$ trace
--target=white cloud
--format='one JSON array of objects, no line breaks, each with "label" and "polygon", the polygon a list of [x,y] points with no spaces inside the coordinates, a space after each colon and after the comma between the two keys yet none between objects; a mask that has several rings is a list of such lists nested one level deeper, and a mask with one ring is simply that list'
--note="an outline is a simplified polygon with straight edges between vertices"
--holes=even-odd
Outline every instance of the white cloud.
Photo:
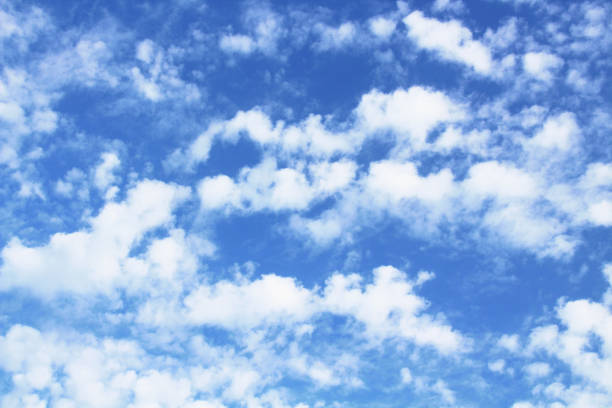
[{"label": "white cloud", "polygon": [[309,167],[309,171],[315,181],[314,188],[318,191],[325,193],[332,194],[345,188],[354,178],[357,170],[357,166],[354,162],[347,160],[339,160],[341,161],[329,162],[325,161],[311,164]]},{"label": "white cloud", "polygon": [[487,47],[480,42],[473,39],[471,31],[456,20],[451,20],[444,22],[434,19],[427,18],[419,11],[414,11],[402,20],[407,27],[409,36],[419,47],[436,52],[444,59],[463,63],[471,67],[477,72],[481,74],[488,74],[491,72],[493,63],[490,51]]},{"label": "white cloud", "polygon": [[57,95],[42,89],[38,82],[38,78],[34,77],[25,70],[6,66],[2,70],[0,76],[0,121],[2,125],[0,131],[0,163],[7,165],[13,169],[18,169],[28,158],[24,156],[20,161],[19,153],[25,141],[36,140],[36,133],[52,133],[57,129],[60,116],[52,108],[52,103],[57,99]]},{"label": "white cloud", "polygon": [[315,30],[319,32],[320,40],[315,45],[316,48],[323,51],[339,49],[343,48],[350,44],[355,40],[357,33],[357,27],[351,22],[345,22],[336,27],[330,26],[320,23],[315,26]]},{"label": "white cloud", "polygon": [[462,107],[453,101],[441,92],[433,91],[415,85],[407,90],[399,89],[391,93],[384,93],[374,90],[362,96],[360,102],[355,111],[360,121],[360,127],[369,132],[392,131],[398,140],[407,140],[415,151],[424,147],[428,133],[439,123],[450,122],[461,120],[464,116]]},{"label": "white cloud", "polygon": [[235,207],[239,207],[241,199],[239,189],[230,177],[223,175],[218,175],[218,176],[206,178],[199,183],[198,190],[202,206],[204,209],[217,209],[229,204]]},{"label": "white cloud", "polygon": [[410,384],[412,381],[412,376],[410,371],[409,368],[405,367],[400,370],[401,382],[403,384]]},{"label": "white cloud", "polygon": [[[177,150],[167,159],[173,166],[192,168],[196,164],[207,159],[213,143],[218,139],[236,143],[240,137],[245,136],[262,148],[276,154],[300,157],[304,155],[318,159],[331,157],[336,154],[350,155],[358,152],[367,137],[379,137],[384,132],[391,131],[397,142],[397,153],[423,150],[427,147],[426,139],[429,132],[440,123],[461,121],[465,115],[463,107],[442,93],[416,86],[406,90],[400,89],[388,94],[373,90],[363,95],[358,105],[354,110],[355,123],[349,123],[340,130],[331,129],[320,115],[310,115],[297,124],[287,125],[282,121],[273,122],[268,115],[257,108],[246,111],[240,111],[230,120],[212,122],[185,151]],[[465,142],[456,142],[460,146],[474,150],[482,148],[483,139],[486,135],[472,133],[465,138]]]},{"label": "white cloud", "polygon": [[416,166],[410,162],[381,161],[371,163],[368,176],[364,180],[366,191],[371,195],[371,199],[382,204],[387,200],[396,203],[402,200],[414,199],[431,203],[438,203],[453,194],[455,188],[452,173],[449,169],[443,169],[439,173],[421,177],[418,173]]},{"label": "white cloud", "polygon": [[0,286],[4,291],[14,288],[25,288],[40,296],[49,297],[62,292],[87,293],[101,292],[109,294],[113,287],[124,284],[130,277],[124,275],[122,264],[127,260],[130,249],[151,229],[165,225],[172,221],[172,212],[175,206],[189,196],[189,189],[154,181],[145,180],[129,191],[126,199],[123,203],[108,202],[98,215],[88,220],[90,230],[83,230],[71,233],[55,233],[46,245],[35,247],[27,247],[17,238],[12,238],[2,251],[3,264],[1,269]]},{"label": "white cloud", "polygon": [[575,117],[572,113],[565,112],[556,116],[548,118],[541,129],[533,138],[529,139],[527,149],[534,148],[558,152],[566,152],[573,147],[577,146],[579,142],[580,130],[576,122]]},{"label": "white cloud", "polygon": [[59,117],[57,113],[49,109],[45,109],[43,110],[36,110],[32,115],[31,121],[32,123],[32,129],[35,131],[47,133],[51,133],[55,131],[57,127],[57,123]]},{"label": "white cloud", "polygon": [[[327,281],[321,294],[317,288],[310,290],[305,288],[293,278],[265,274],[256,280],[220,281],[211,285],[202,284],[185,297],[182,308],[174,306],[174,310],[168,314],[168,305],[148,303],[141,309],[139,319],[141,323],[153,325],[171,325],[184,324],[217,326],[230,330],[249,330],[272,326],[297,327],[306,322],[316,321],[318,317],[327,314],[342,316],[353,319],[364,327],[363,332],[353,334],[366,337],[374,346],[387,339],[411,342],[421,347],[430,346],[445,355],[464,352],[469,346],[469,341],[451,327],[439,316],[434,317],[425,313],[427,302],[412,291],[416,283],[408,280],[405,274],[390,266],[375,268],[373,282],[363,285],[361,276],[356,274],[346,275],[335,273]],[[310,375],[324,375],[322,371]]]},{"label": "white cloud", "polygon": [[101,155],[102,162],[96,168],[94,174],[94,184],[98,189],[103,191],[116,182],[116,177],[113,173],[117,170],[120,165],[120,161],[116,154],[112,152],[108,152]]},{"label": "white cloud", "polygon": [[[3,407],[14,407],[43,408],[49,406],[64,408],[88,407],[95,408],[112,408],[122,406],[138,408],[158,407],[179,408],[224,408],[219,400],[196,398],[197,379],[187,375],[186,370],[177,369],[175,360],[171,358],[161,361],[146,353],[134,340],[99,339],[89,335],[55,332],[41,332],[28,326],[14,325],[0,339],[0,367],[12,377],[13,387],[0,398]],[[222,382],[202,389],[207,394],[214,393],[219,394],[227,384],[227,377],[233,374],[238,377],[241,371],[231,369],[228,363],[228,372],[222,374]]]},{"label": "white cloud", "polygon": [[466,134],[460,130],[453,126],[449,126],[436,140],[433,147],[436,150],[446,153],[448,153],[454,149],[458,149],[466,151],[473,154],[477,154],[485,156],[488,154],[488,144],[490,137],[490,132],[487,130],[480,131],[474,130]]},{"label": "white cloud", "polygon": [[531,379],[536,380],[547,376],[551,373],[551,369],[548,363],[541,362],[536,362],[528,365],[524,367],[525,372]]},{"label": "white cloud", "polygon": [[23,46],[23,43],[18,40],[24,40],[28,42],[32,41],[43,31],[50,26],[49,16],[39,7],[30,7],[17,11],[10,7],[5,7],[5,10],[0,10],[0,39],[16,39],[19,46]]},{"label": "white cloud", "polygon": [[555,71],[559,69],[563,64],[563,60],[556,55],[544,52],[529,52],[523,55],[523,67],[526,72],[537,79],[544,81],[550,81],[553,79]]},{"label": "white cloud", "polygon": [[540,190],[537,180],[530,174],[509,164],[500,163],[496,161],[489,161],[476,164],[470,168],[468,176],[462,183],[464,189],[469,198],[484,199],[491,197],[502,202],[508,202],[513,200],[528,199],[533,199],[539,194]]},{"label": "white cloud", "polygon": [[588,215],[590,220],[597,225],[608,226],[612,226],[612,200],[605,200],[590,205],[588,209]]},{"label": "white cloud", "polygon": [[462,0],[435,0],[432,6],[432,10],[436,12],[440,12],[449,11],[453,12],[458,13],[464,10],[465,6]]},{"label": "white cloud", "polygon": [[248,36],[244,35],[239,35],[235,34],[233,35],[225,35],[220,38],[219,45],[221,49],[227,52],[246,54],[249,54],[255,50],[255,41]]},{"label": "white cloud", "polygon": [[146,79],[138,67],[134,67],[130,70],[135,84],[139,92],[140,92],[148,99],[154,102],[156,102],[162,99],[162,94],[158,85],[153,81]]},{"label": "white cloud", "polygon": [[[533,330],[530,336],[530,350],[542,350],[568,364],[573,373],[586,379],[608,390],[612,390],[612,381],[606,374],[612,367],[612,335],[609,328],[612,323],[612,312],[602,304],[583,299],[561,303],[557,310],[557,315],[565,329],[561,331],[557,325],[540,327]],[[594,337],[601,340],[601,348],[593,350],[591,346]]]},{"label": "white cloud", "polygon": [[249,211],[258,211],[268,209],[273,211],[292,210],[300,210],[308,208],[314,200],[321,199],[338,191],[351,182],[356,171],[356,164],[346,160],[334,162],[321,162],[311,165],[308,170],[310,177],[299,169],[287,168],[278,168],[275,160],[267,158],[263,160],[258,166],[251,168],[243,168],[235,181],[224,175],[208,177],[201,181],[198,189],[203,209],[218,209],[228,206],[235,209]]},{"label": "white cloud", "polygon": [[322,302],[325,309],[333,313],[352,316],[358,321],[365,325],[365,332],[373,341],[378,341],[388,338],[401,338],[409,340],[420,346],[429,345],[435,347],[440,353],[447,354],[461,351],[467,347],[466,339],[443,322],[429,316],[420,314],[426,306],[422,298],[412,294],[412,285],[403,273],[392,267],[386,266],[375,269],[373,283],[361,286],[362,277],[355,274],[346,276],[340,275],[334,275],[327,281]]},{"label": "white cloud", "polygon": [[334,211],[324,212],[322,216],[316,219],[308,219],[295,215],[291,216],[289,224],[291,229],[300,235],[307,237],[319,245],[326,246],[332,243],[342,235],[347,238],[350,235],[345,228],[346,219],[341,219],[339,215]]},{"label": "white cloud", "polygon": [[146,39],[137,44],[136,58],[141,61],[147,64],[151,64],[153,62],[154,54],[154,49],[155,45],[152,40]]},{"label": "white cloud", "polygon": [[369,21],[369,28],[372,33],[377,37],[383,39],[388,39],[392,35],[395,30],[397,24],[394,20],[390,19],[380,16],[374,18]]},{"label": "white cloud", "polygon": [[160,47],[148,38],[138,43],[136,50],[136,59],[140,66],[135,66],[130,69],[130,74],[133,82],[138,92],[146,98],[153,102],[158,102],[168,98],[173,98],[188,102],[198,101],[202,96],[197,86],[182,79],[178,68],[173,61],[173,55]]},{"label": "white cloud", "polygon": [[523,401],[515,403],[514,403],[511,408],[536,408],[531,403]]},{"label": "white cloud", "polygon": [[[534,404],[526,401],[513,405],[531,407],[538,403],[576,408],[596,406],[609,406],[612,402],[612,382],[607,374],[612,368],[612,313],[606,301],[610,286],[601,303],[585,299],[581,299],[569,301],[565,298],[559,299],[556,311],[557,324],[536,327],[531,331],[524,358],[529,359],[536,358],[540,361],[531,362],[525,365],[524,370],[531,380],[538,383],[534,388]],[[604,265],[603,272],[607,279],[611,274],[609,265]],[[567,382],[559,382],[562,377],[571,379]],[[545,357],[550,357],[550,362],[541,361]],[[565,368],[569,369],[569,376],[565,374]],[[559,363],[563,364],[564,368],[558,368]]]},{"label": "white cloud", "polygon": [[499,359],[488,363],[488,369],[492,371],[498,373],[503,373],[505,368],[506,363],[504,359]]},{"label": "white cloud", "polygon": [[277,50],[277,43],[285,34],[285,30],[281,16],[271,11],[266,7],[249,7],[243,15],[243,19],[250,34],[225,34],[220,37],[219,42],[219,46],[222,51],[228,53],[248,55],[254,52],[259,51],[267,55],[274,55]]},{"label": "white cloud", "polygon": [[291,324],[292,322],[305,320],[311,316],[315,309],[313,295],[306,289],[302,287],[292,278],[287,278],[274,275],[264,275],[260,279],[240,285],[226,281],[222,281],[210,286],[201,286],[185,298],[186,316],[189,321],[197,325],[205,324],[233,328],[250,328],[265,324]]},{"label": "white cloud", "polygon": [[0,11],[0,38],[4,38],[9,37],[20,32],[20,28],[14,16],[11,15],[1,10]]}]

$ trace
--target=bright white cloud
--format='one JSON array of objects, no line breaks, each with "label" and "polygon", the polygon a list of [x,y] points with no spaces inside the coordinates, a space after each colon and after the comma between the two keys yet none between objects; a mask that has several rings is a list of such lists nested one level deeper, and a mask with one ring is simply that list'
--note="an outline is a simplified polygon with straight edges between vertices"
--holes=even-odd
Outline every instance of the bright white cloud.
[{"label": "bright white cloud", "polygon": [[98,189],[102,190],[106,190],[111,184],[115,183],[116,179],[114,173],[120,165],[120,161],[116,154],[111,152],[101,154],[102,162],[96,168],[94,174],[94,184]]},{"label": "bright white cloud", "polygon": [[462,183],[466,193],[471,197],[481,199],[485,199],[490,197],[503,202],[524,199],[534,199],[539,193],[538,181],[530,174],[512,166],[494,161],[480,162],[470,168],[468,177]]},{"label": "bright white cloud", "polygon": [[167,98],[175,98],[190,102],[199,100],[202,96],[197,86],[182,79],[177,66],[173,63],[171,54],[157,45],[151,39],[145,39],[138,44],[136,48],[136,58],[140,66],[135,66],[130,69],[130,74],[137,91],[147,99],[153,102],[158,102]]},{"label": "bright white cloud", "polygon": [[360,121],[360,125],[364,130],[369,132],[392,131],[399,140],[407,140],[414,150],[418,150],[424,147],[428,133],[437,125],[444,122],[451,122],[461,120],[464,115],[462,108],[441,92],[433,91],[420,87],[415,86],[406,90],[400,89],[388,94],[374,90],[362,96],[360,102],[355,111]]},{"label": "bright white cloud", "polygon": [[377,37],[382,39],[386,39],[390,37],[393,33],[395,29],[397,24],[394,20],[390,19],[380,16],[371,19],[369,23],[369,28],[372,33]]},{"label": "bright white cloud", "polygon": [[557,56],[546,52],[528,52],[523,57],[523,67],[526,72],[537,79],[544,81],[551,81],[553,78],[556,70],[560,68],[563,64],[563,60]]},{"label": "bright white cloud", "polygon": [[[141,310],[139,320],[144,323],[158,325],[194,324],[216,326],[231,330],[240,329],[245,330],[273,326],[293,326],[311,321],[324,314],[338,315],[353,319],[364,326],[366,338],[374,344],[389,339],[409,341],[419,346],[430,346],[443,354],[459,353],[469,348],[469,341],[438,316],[434,317],[425,313],[427,302],[413,292],[415,283],[408,280],[405,274],[393,267],[387,266],[374,269],[373,283],[363,284],[360,275],[355,274],[349,275],[333,274],[327,281],[321,295],[317,289],[305,289],[296,279],[274,275],[265,275],[253,281],[220,281],[211,285],[203,284],[185,297],[183,309],[174,309],[175,315],[160,321],[162,310],[157,310],[155,305],[149,303]],[[159,305],[159,309],[167,309],[167,305]]]},{"label": "bright white cloud", "polygon": [[[556,312],[557,324],[536,327],[530,332],[525,358],[541,358],[548,355],[556,363],[561,362],[569,368],[573,381],[568,385],[557,382],[559,373],[552,365],[544,361],[529,362],[523,369],[532,380],[543,384],[537,388],[544,390],[536,393],[537,398],[543,402],[562,401],[567,407],[606,406],[612,403],[612,383],[607,375],[612,367],[612,314],[604,296],[603,303],[585,299],[574,300],[560,299]],[[608,278],[610,266],[606,264],[603,269],[604,275]],[[527,401],[514,406],[536,406]]]},{"label": "bright white cloud", "polygon": [[456,20],[442,21],[425,17],[420,11],[414,11],[402,20],[408,29],[408,35],[419,47],[436,52],[444,59],[463,63],[471,67],[480,74],[490,74],[493,64],[490,50],[480,42],[473,39],[471,31]]},{"label": "bright white cloud", "polygon": [[291,322],[302,321],[310,317],[316,309],[313,296],[310,291],[302,287],[292,278],[286,278],[274,275],[264,275],[260,279],[242,284],[237,284],[225,281],[219,282],[212,286],[202,286],[185,298],[186,315],[190,322],[200,325],[205,324],[233,328],[250,328],[265,324],[291,324]]},{"label": "bright white cloud", "polygon": [[140,241],[145,233],[154,228],[166,225],[172,221],[172,210],[189,196],[189,189],[156,181],[145,180],[140,183],[128,192],[126,200],[120,203],[112,202],[107,203],[98,215],[88,220],[90,229],[69,233],[55,233],[46,245],[35,247],[26,246],[17,238],[13,238],[1,251],[3,263],[0,276],[0,287],[5,291],[14,288],[22,288],[27,289],[40,296],[49,297],[62,292],[89,294],[99,292],[109,294],[112,288],[119,285],[123,287],[130,278],[122,267],[134,245]]},{"label": "bright white cloud", "polygon": [[408,200],[412,199],[432,203],[437,203],[447,198],[454,193],[455,186],[452,173],[449,169],[445,169],[436,174],[431,174],[425,177],[420,176],[415,165],[409,162],[402,163],[390,161],[372,162],[365,182],[367,193],[371,195],[371,199],[379,202],[382,200],[381,206],[387,200],[393,203],[397,203],[401,200]]},{"label": "bright white cloud", "polygon": [[580,130],[576,122],[575,117],[572,113],[566,112],[547,119],[540,131],[537,132],[534,137],[529,140],[527,149],[532,148],[542,149],[550,151],[562,152],[566,152],[571,148],[578,145],[580,133]]}]

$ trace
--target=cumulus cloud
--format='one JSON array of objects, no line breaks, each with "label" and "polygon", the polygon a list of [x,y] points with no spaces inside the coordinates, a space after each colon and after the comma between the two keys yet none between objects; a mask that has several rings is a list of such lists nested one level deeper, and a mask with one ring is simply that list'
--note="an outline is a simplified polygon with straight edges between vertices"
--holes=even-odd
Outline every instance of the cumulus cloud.
[{"label": "cumulus cloud", "polygon": [[392,35],[395,30],[397,24],[394,20],[390,19],[380,16],[371,19],[369,23],[369,28],[372,33],[377,37],[383,39],[387,39]]},{"label": "cumulus cloud", "polygon": [[565,112],[547,119],[540,131],[537,132],[534,137],[529,140],[528,144],[528,148],[539,149],[561,153],[566,152],[573,147],[577,146],[579,143],[580,130],[576,122],[575,117],[571,112]]},{"label": "cumulus cloud", "polygon": [[102,162],[96,168],[94,174],[94,184],[98,189],[102,190],[106,190],[109,186],[115,182],[115,175],[113,174],[120,164],[120,161],[116,154],[111,152],[108,152],[101,155]]},{"label": "cumulus cloud", "polygon": [[408,29],[408,36],[421,48],[435,52],[442,58],[451,61],[459,62],[467,65],[480,74],[491,74],[493,63],[490,50],[478,40],[474,40],[471,31],[456,20],[442,21],[425,17],[421,11],[414,11],[402,20]]},{"label": "cumulus cloud", "polygon": [[209,177],[201,181],[198,189],[203,209],[218,209],[227,206],[246,211],[258,211],[264,209],[269,209],[273,211],[286,210],[301,210],[309,207],[314,200],[323,198],[345,187],[353,178],[356,171],[356,164],[350,161],[322,162],[310,166],[309,170],[310,180],[302,172],[292,168],[278,168],[276,162],[272,159],[266,159],[255,168],[243,168],[236,182],[225,175]]},{"label": "cumulus cloud", "polygon": [[265,274],[256,280],[232,282],[223,280],[210,285],[201,285],[186,296],[181,307],[174,310],[174,316],[167,314],[167,305],[146,304],[141,310],[139,320],[143,323],[155,325],[172,325],[183,324],[215,326],[231,330],[252,330],[263,327],[292,326],[314,321],[327,314],[335,315],[353,319],[364,327],[364,335],[374,345],[386,340],[407,341],[421,347],[430,346],[445,355],[467,351],[470,341],[449,325],[439,316],[434,317],[426,313],[427,301],[414,293],[415,282],[408,280],[405,274],[392,266],[378,267],[373,272],[373,282],[365,284],[359,274],[345,275],[335,273],[327,281],[321,293],[315,288],[311,290],[305,288],[293,278]]},{"label": "cumulus cloud", "polygon": [[364,130],[371,132],[391,131],[398,139],[406,141],[412,149],[419,150],[424,147],[428,133],[437,125],[441,123],[457,121],[463,119],[463,111],[460,105],[441,92],[433,91],[420,87],[412,87],[407,90],[399,89],[391,93],[384,93],[374,90],[363,95],[355,111]]},{"label": "cumulus cloud", "polygon": [[554,77],[555,71],[563,65],[563,60],[556,55],[544,52],[529,52],[523,55],[523,68],[527,73],[537,79],[544,81],[551,81]]},{"label": "cumulus cloud", "polygon": [[[204,6],[190,2],[128,9],[120,18],[112,8],[82,20],[82,13],[69,13],[57,20],[41,8],[6,3],[0,6],[0,170],[6,181],[2,187],[0,254],[0,371],[3,407],[79,407],[300,408],[370,404],[378,393],[402,393],[436,406],[480,406],[501,381],[513,383],[514,408],[574,408],[611,406],[610,361],[612,286],[599,298],[574,299],[572,293],[590,293],[601,282],[589,273],[605,253],[605,235],[612,224],[612,166],[605,140],[610,126],[603,86],[611,40],[606,24],[611,9],[600,1],[563,7],[538,1],[516,1],[493,16],[475,12],[465,0],[435,0],[420,12],[402,1],[371,16],[368,7],[333,8],[246,2],[237,16],[223,16],[214,1]],[[523,297],[515,319],[481,318],[472,312],[497,313],[501,308],[482,308],[483,282],[497,278],[507,267]],[[439,280],[420,288],[435,275],[425,270],[411,275],[386,265],[364,274],[354,271],[393,261],[407,269],[409,253],[421,268],[435,263]],[[581,265],[581,281],[563,273],[573,264]],[[559,270],[552,287],[537,275]],[[605,281],[612,281],[612,265],[603,268]],[[498,336],[501,323],[513,333],[524,333]],[[425,65],[415,50],[432,54]],[[215,90],[203,104],[204,86]],[[514,288],[499,286],[511,301]],[[549,306],[551,292],[561,299]],[[487,403],[500,399],[494,390]]]},{"label": "cumulus cloud", "polygon": [[125,201],[120,203],[112,202],[107,203],[98,215],[88,220],[89,228],[71,233],[57,233],[51,236],[47,244],[35,247],[26,246],[19,238],[15,237],[4,247],[1,253],[3,264],[0,270],[0,287],[5,291],[15,288],[22,288],[44,297],[50,297],[62,292],[84,294],[94,294],[98,292],[109,294],[114,287],[127,285],[132,277],[127,275],[123,265],[126,261],[133,246],[140,241],[145,233],[155,228],[166,225],[173,220],[172,210],[189,196],[189,189],[156,181],[145,180],[130,190]]},{"label": "cumulus cloud", "polygon": [[[612,323],[612,313],[607,303],[609,287],[601,302],[585,299],[572,300],[560,299],[556,310],[555,323],[536,327],[531,330],[524,356],[528,361],[523,368],[530,380],[541,384],[534,387],[538,390],[533,404],[527,401],[517,402],[512,406],[535,406],[539,403],[551,403],[558,400],[569,407],[596,406],[606,406],[612,402],[611,396],[612,383],[606,374],[612,368],[612,339],[609,329]],[[561,363],[568,368],[572,379],[569,384],[559,382],[560,369],[556,367],[557,363]],[[604,276],[611,286],[610,264],[603,266]],[[540,361],[548,357],[549,361]],[[537,361],[528,362],[532,358]]]},{"label": "cumulus cloud", "polygon": [[373,90],[363,95],[353,111],[354,123],[349,123],[340,130],[329,126],[320,115],[312,114],[300,122],[288,125],[283,121],[274,121],[258,108],[237,112],[233,118],[225,121],[214,121],[191,144],[187,149],[175,151],[167,160],[174,166],[189,167],[208,159],[209,153],[215,141],[220,140],[236,143],[239,138],[245,136],[264,149],[280,150],[280,155],[304,155],[316,158],[328,158],[336,154],[350,155],[356,153],[368,138],[377,137],[385,137],[384,132],[390,132],[397,141],[397,152],[407,154],[430,147],[425,140],[434,127],[441,124],[460,121],[466,116],[463,107],[443,93],[417,86],[407,89],[398,89],[390,93]]}]

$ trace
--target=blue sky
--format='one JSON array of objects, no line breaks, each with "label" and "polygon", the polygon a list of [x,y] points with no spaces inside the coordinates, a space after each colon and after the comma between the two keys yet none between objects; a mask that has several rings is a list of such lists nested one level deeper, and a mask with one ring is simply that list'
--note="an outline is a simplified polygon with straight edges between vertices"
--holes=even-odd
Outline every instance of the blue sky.
[{"label": "blue sky", "polygon": [[430,407],[588,408],[612,406],[612,144],[612,56],[611,6],[605,1],[576,2],[516,0],[198,2],[183,0],[174,2],[5,2],[0,4],[0,386],[0,406],[36,408],[219,408]]}]

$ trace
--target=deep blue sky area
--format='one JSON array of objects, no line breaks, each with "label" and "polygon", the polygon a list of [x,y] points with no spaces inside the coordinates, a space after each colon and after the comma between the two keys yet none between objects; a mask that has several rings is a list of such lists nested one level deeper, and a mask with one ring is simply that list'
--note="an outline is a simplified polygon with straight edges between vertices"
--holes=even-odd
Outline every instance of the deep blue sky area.
[{"label": "deep blue sky area", "polygon": [[0,4],[0,244],[0,406],[10,408],[438,408],[612,408],[612,201],[611,6],[605,1],[484,0],[386,1],[152,1],[42,2],[17,0]]}]

